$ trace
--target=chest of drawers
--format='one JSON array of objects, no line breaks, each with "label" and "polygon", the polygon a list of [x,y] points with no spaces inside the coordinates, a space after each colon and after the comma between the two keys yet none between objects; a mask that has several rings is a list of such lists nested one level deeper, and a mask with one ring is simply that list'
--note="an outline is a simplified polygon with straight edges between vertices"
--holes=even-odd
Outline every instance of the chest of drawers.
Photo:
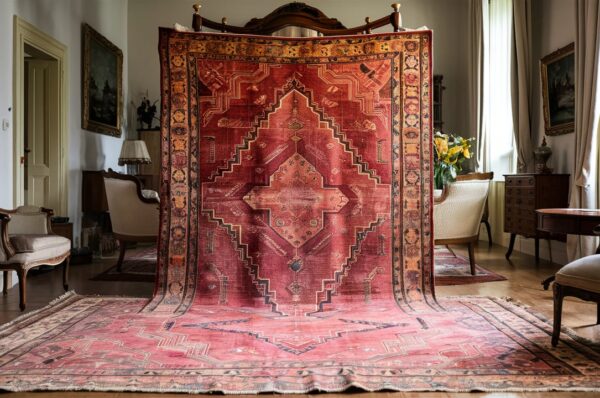
[{"label": "chest of drawers", "polygon": [[539,238],[552,239],[561,237],[547,235],[537,230],[537,216],[534,210],[542,208],[561,208],[568,207],[569,183],[569,174],[514,174],[505,176],[505,186],[504,231],[511,234],[510,244],[506,256],[507,260],[512,252],[516,235],[521,235],[525,237],[535,239],[536,262],[539,261]]}]

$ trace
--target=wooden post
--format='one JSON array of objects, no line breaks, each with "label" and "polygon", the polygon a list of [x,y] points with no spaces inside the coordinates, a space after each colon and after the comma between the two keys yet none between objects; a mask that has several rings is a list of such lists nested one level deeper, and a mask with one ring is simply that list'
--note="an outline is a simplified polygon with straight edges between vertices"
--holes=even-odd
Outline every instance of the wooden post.
[{"label": "wooden post", "polygon": [[194,12],[193,17],[192,27],[195,32],[200,32],[202,29],[202,19],[200,13],[201,4],[197,3],[193,5]]},{"label": "wooden post", "polygon": [[223,17],[221,22],[222,24],[221,32],[224,33],[228,32],[227,31],[226,27],[227,25],[227,18],[225,17]]},{"label": "wooden post", "polygon": [[392,7],[394,11],[391,16],[391,22],[394,28],[394,32],[398,32],[402,30],[402,20],[401,15],[399,11],[401,4],[399,3],[394,3],[390,6]]},{"label": "wooden post", "polygon": [[365,24],[366,22],[367,27],[365,31],[366,34],[370,34],[371,32],[371,27],[369,26],[370,22],[370,17],[366,17],[365,20]]}]

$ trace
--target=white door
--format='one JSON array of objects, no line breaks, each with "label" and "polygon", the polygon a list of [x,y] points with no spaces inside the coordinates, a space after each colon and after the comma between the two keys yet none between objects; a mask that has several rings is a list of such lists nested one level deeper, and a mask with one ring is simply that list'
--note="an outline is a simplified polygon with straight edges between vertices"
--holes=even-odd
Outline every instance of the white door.
[{"label": "white door", "polygon": [[58,63],[53,60],[29,59],[25,61],[26,78],[25,83],[26,96],[25,113],[25,152],[24,156],[25,178],[25,204],[60,209],[60,180],[59,169],[61,153],[59,138],[59,116]]}]

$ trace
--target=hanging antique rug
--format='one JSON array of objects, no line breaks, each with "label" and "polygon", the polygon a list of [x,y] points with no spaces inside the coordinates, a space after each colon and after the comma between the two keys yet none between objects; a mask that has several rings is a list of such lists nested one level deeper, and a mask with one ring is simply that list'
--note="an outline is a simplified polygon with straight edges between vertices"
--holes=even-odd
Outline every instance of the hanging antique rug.
[{"label": "hanging antique rug", "polygon": [[180,33],[162,28],[160,40],[162,71],[162,148],[161,223],[156,290],[152,300],[68,295],[49,306],[0,328],[0,387],[9,390],[77,390],[244,393],[275,392],[341,391],[353,386],[369,390],[430,391],[497,391],[600,390],[600,356],[590,346],[566,334],[557,349],[550,348],[550,324],[528,311],[501,299],[471,297],[436,300],[433,294],[433,256],[431,212],[431,31],[322,38],[292,39],[201,33]]}]

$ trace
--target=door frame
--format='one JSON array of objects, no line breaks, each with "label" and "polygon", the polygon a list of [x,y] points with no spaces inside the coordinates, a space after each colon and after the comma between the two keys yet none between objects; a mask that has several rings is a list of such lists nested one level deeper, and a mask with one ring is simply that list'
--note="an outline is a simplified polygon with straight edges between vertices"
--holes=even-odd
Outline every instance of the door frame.
[{"label": "door frame", "polygon": [[13,41],[14,48],[13,57],[13,189],[13,208],[25,204],[24,179],[24,167],[21,160],[24,155],[25,95],[25,67],[24,63],[25,53],[25,45],[30,46],[56,59],[58,67],[58,88],[60,100],[58,104],[58,139],[60,151],[58,170],[60,208],[54,210],[56,215],[68,215],[68,139],[69,135],[68,126],[68,93],[67,78],[68,58],[67,46],[41,31],[15,14],[13,21],[14,28]]}]

